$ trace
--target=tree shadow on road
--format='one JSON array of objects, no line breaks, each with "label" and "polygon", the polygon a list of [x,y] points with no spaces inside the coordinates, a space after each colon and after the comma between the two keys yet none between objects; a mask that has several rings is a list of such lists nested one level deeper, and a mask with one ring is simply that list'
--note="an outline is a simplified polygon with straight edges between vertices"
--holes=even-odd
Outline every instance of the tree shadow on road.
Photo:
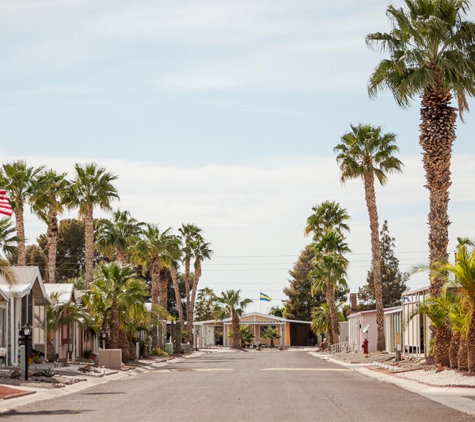
[{"label": "tree shadow on road", "polygon": [[127,394],[123,392],[92,392],[90,393],[82,393],[78,395],[108,395],[123,394]]},{"label": "tree shadow on road", "polygon": [[7,412],[1,414],[1,418],[4,419],[10,418],[12,419],[16,417],[19,418],[23,418],[29,416],[49,416],[70,415],[81,414],[86,412],[90,412],[90,410],[79,410],[62,409],[58,410],[44,410],[40,411],[36,410],[28,411],[23,411],[11,410]]}]

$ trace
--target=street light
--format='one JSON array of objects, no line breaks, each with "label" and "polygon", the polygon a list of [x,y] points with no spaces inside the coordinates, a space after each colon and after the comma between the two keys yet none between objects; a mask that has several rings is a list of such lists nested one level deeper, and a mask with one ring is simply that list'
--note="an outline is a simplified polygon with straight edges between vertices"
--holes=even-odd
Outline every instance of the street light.
[{"label": "street light", "polygon": [[102,340],[103,347],[101,348],[105,349],[105,342],[107,338],[109,335],[109,331],[105,329],[102,329],[99,334]]},{"label": "street light", "polygon": [[28,381],[28,364],[29,356],[28,358],[29,342],[29,338],[32,332],[32,328],[27,322],[22,328],[23,334],[25,337],[25,381]]}]

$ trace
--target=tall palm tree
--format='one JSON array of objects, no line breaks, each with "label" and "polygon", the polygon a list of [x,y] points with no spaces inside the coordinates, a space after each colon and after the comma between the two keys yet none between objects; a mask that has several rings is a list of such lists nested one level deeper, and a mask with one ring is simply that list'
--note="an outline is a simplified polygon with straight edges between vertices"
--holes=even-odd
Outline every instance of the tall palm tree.
[{"label": "tall palm tree", "polygon": [[131,255],[131,262],[136,265],[141,265],[143,272],[150,271],[151,281],[151,290],[152,306],[162,306],[165,310],[167,307],[167,292],[160,283],[160,273],[163,267],[169,265],[173,258],[171,254],[175,253],[179,247],[178,240],[171,233],[171,226],[162,232],[156,224],[147,224],[144,229],[141,236],[133,237],[131,241],[130,251]]},{"label": "tall palm tree", "polygon": [[232,325],[231,329],[233,332],[233,348],[239,349],[241,345],[240,340],[240,316],[242,315],[243,311],[247,305],[253,302],[252,300],[247,298],[242,301],[240,296],[241,290],[229,290],[222,292],[218,300],[222,306],[221,310],[218,313],[218,319],[231,318]]},{"label": "tall palm tree", "polygon": [[195,258],[194,262],[193,283],[191,290],[191,296],[190,301],[189,308],[187,308],[187,329],[189,340],[192,341],[193,339],[193,324],[194,312],[196,297],[198,289],[199,280],[202,274],[202,269],[201,265],[204,260],[210,259],[213,252],[210,248],[210,243],[205,242],[203,238],[200,236],[191,243],[192,252]]},{"label": "tall palm tree", "polygon": [[104,167],[99,167],[97,163],[88,163],[84,165],[76,163],[75,166],[76,175],[68,194],[65,199],[69,208],[79,208],[79,217],[84,218],[85,226],[85,279],[86,287],[88,289],[93,280],[94,240],[94,219],[93,215],[94,207],[98,206],[102,210],[107,211],[112,210],[111,201],[119,198],[116,187],[112,183],[119,177],[107,171]]},{"label": "tall palm tree", "polygon": [[342,208],[339,203],[332,201],[325,201],[311,209],[315,212],[308,217],[305,229],[305,234],[307,235],[311,233],[317,238],[328,229],[335,229],[341,234],[351,231],[347,223],[346,223],[350,218],[345,208]]},{"label": "tall palm tree", "polygon": [[37,178],[44,168],[43,166],[36,168],[30,166],[23,160],[16,161],[3,164],[3,170],[0,175],[1,183],[8,193],[10,202],[15,215],[17,235],[20,240],[18,242],[18,265],[26,267],[25,231],[24,224],[24,205],[30,203],[30,199],[34,192],[36,185]]},{"label": "tall palm tree", "polygon": [[372,258],[372,266],[375,296],[378,334],[377,351],[385,351],[383,298],[381,272],[379,225],[375,191],[375,176],[382,186],[387,182],[387,173],[401,172],[402,162],[393,155],[399,151],[395,141],[396,134],[388,133],[384,134],[381,127],[360,124],[357,126],[351,125],[351,131],[342,136],[341,141],[334,149],[337,154],[337,161],[340,167],[342,183],[350,179],[361,178],[364,184],[365,196],[370,222]]},{"label": "tall palm tree", "polygon": [[[170,271],[170,275],[172,280],[175,296],[176,305],[178,313],[180,323],[180,327],[185,327],[184,318],[183,306],[181,296],[179,282],[180,284],[178,273],[178,262],[174,260],[171,260],[170,265],[168,269]],[[182,251],[180,248],[180,254]]]},{"label": "tall palm tree", "polygon": [[[187,322],[189,313],[191,299],[190,290],[191,284],[190,275],[190,271],[191,261],[193,257],[193,251],[191,246],[192,242],[201,236],[201,229],[194,224],[188,223],[190,224],[182,224],[182,226],[179,230],[181,236],[184,243],[183,252],[183,261],[185,269],[184,277],[185,287],[185,300],[187,312]],[[189,334],[190,332],[190,327],[185,328]]]},{"label": "tall palm tree", "polygon": [[124,266],[129,265],[129,258],[128,249],[131,237],[140,235],[144,223],[138,221],[131,216],[130,212],[117,210],[113,214],[112,219],[100,219],[96,224],[96,238],[95,245],[98,250],[110,259],[112,259],[116,256],[118,261]]},{"label": "tall palm tree", "polygon": [[[179,290],[177,266],[178,266],[178,260],[182,257],[181,238],[175,235],[170,235],[166,243],[166,248],[161,255],[161,269],[159,275],[159,296],[163,307],[167,310],[168,298],[168,290],[169,274],[170,274],[174,288],[175,294],[175,298],[177,302],[177,309],[181,303],[181,298]],[[176,296],[178,292],[178,300]]]},{"label": "tall palm tree", "polygon": [[70,183],[66,178],[66,173],[59,174],[54,170],[49,170],[39,175],[36,184],[36,188],[31,198],[35,212],[47,225],[47,244],[48,256],[47,275],[46,279],[50,283],[55,283],[58,228],[58,215],[63,213],[64,207],[64,199],[68,193],[70,188]]},{"label": "tall palm tree", "polygon": [[[465,20],[470,8],[470,0],[404,0],[404,6],[399,8],[392,5],[388,6],[387,14],[393,29],[388,33],[375,33],[367,35],[366,40],[369,47],[389,54],[389,58],[380,62],[369,79],[368,89],[370,97],[375,97],[382,89],[389,89],[400,107],[408,107],[413,99],[421,97],[420,144],[423,150],[423,161],[430,198],[430,210],[428,219],[430,259],[431,263],[447,260],[448,228],[450,224],[448,213],[450,178],[450,166],[452,146],[456,136],[455,130],[457,110],[449,104],[454,97],[458,100],[458,109],[460,118],[468,108],[467,97],[475,96],[475,54],[473,48],[475,41],[475,23]],[[430,290],[433,297],[441,296],[444,282],[442,278],[438,277],[432,280]]]},{"label": "tall palm tree", "polygon": [[309,276],[313,282],[312,287],[312,294],[319,292],[325,293],[326,298],[330,311],[330,323],[329,336],[330,344],[338,343],[340,331],[337,305],[336,302],[336,290],[340,287],[347,287],[346,280],[346,273],[349,261],[342,254],[350,252],[348,245],[344,241],[344,237],[335,230],[327,229],[320,238],[318,242],[314,243],[315,253],[315,257],[314,261],[315,269],[310,272]]}]

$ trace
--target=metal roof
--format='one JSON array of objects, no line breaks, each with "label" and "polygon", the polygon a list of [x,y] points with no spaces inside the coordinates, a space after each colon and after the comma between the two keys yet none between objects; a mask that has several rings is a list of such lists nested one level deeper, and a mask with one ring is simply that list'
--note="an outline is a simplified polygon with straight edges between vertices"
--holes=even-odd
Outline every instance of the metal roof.
[{"label": "metal roof", "polygon": [[14,275],[16,280],[14,284],[10,284],[4,277],[0,276],[0,291],[4,297],[8,299],[12,297],[17,297],[22,298],[34,290],[35,296],[36,304],[50,304],[51,302],[49,297],[45,290],[43,282],[38,267],[34,266],[12,266],[10,268]]},{"label": "metal roof", "polygon": [[[272,315],[255,312],[250,312],[252,313],[247,313],[240,316],[240,320],[247,317],[254,316],[257,318],[268,318],[272,320],[278,321],[282,323],[290,322],[297,323],[301,323],[310,325],[312,323],[308,321],[292,320],[283,318]],[[244,323],[248,322],[251,323],[269,323],[269,321],[255,320],[257,321],[241,321]],[[215,323],[219,321],[213,320],[209,320],[207,321],[196,321],[200,325],[204,323]],[[231,322],[231,318],[226,318],[221,322],[227,324]]]},{"label": "metal roof", "polygon": [[66,283],[52,284],[48,283],[43,285],[46,292],[50,298],[52,294],[58,294],[58,304],[63,304],[68,303],[75,300],[75,295],[74,284],[70,283]]}]

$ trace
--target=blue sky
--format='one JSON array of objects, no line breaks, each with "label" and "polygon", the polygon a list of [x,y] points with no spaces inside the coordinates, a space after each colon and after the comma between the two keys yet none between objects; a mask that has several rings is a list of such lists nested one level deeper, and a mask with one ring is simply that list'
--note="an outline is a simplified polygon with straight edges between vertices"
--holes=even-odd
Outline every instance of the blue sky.
[{"label": "blue sky", "polygon": [[[0,9],[0,135],[3,160],[26,158],[31,162],[70,171],[75,161],[95,160],[119,175],[120,207],[131,210],[137,218],[176,227],[182,222],[192,221],[203,227],[206,238],[214,245],[215,259],[205,268],[202,283],[218,290],[241,286],[245,295],[253,298],[261,290],[277,298],[287,282],[287,272],[308,240],[303,237],[303,228],[312,206],[327,199],[338,199],[353,215],[353,229],[349,241],[354,253],[349,281],[353,290],[363,283],[369,262],[369,232],[361,182],[353,182],[341,188],[332,149],[352,123],[374,123],[398,134],[398,143],[406,166],[405,175],[395,177],[384,190],[378,189],[381,219],[387,219],[405,267],[426,258],[428,204],[420,161],[417,101],[410,110],[400,110],[388,94],[382,94],[378,100],[368,100],[366,85],[370,73],[383,56],[369,50],[363,41],[367,33],[390,30],[385,12],[387,1],[224,1],[154,1],[4,0]],[[471,170],[474,162],[473,115],[468,114],[465,124],[458,123],[451,209],[451,243],[457,235],[473,236],[473,203]],[[27,232],[32,239],[45,228],[29,216]],[[418,279],[412,287],[421,287],[425,279]]]}]

